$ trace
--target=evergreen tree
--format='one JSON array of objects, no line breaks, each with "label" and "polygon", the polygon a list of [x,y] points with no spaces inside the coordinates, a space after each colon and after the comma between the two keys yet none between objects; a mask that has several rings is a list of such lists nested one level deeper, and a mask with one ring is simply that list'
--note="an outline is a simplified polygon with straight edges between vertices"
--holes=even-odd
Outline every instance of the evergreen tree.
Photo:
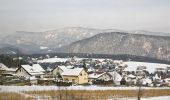
[{"label": "evergreen tree", "polygon": [[86,72],[87,72],[86,60],[84,58],[83,63],[83,67]]}]

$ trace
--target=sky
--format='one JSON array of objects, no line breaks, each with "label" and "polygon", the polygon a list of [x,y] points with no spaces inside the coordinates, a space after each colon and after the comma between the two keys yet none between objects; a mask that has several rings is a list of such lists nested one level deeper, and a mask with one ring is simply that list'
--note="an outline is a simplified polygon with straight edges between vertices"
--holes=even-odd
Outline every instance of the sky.
[{"label": "sky", "polygon": [[34,32],[52,30],[60,28],[69,27],[86,27],[90,28],[109,29],[133,30],[146,30],[156,32],[165,32],[170,33],[170,0],[0,0],[0,35],[12,33],[16,31],[36,31]]}]

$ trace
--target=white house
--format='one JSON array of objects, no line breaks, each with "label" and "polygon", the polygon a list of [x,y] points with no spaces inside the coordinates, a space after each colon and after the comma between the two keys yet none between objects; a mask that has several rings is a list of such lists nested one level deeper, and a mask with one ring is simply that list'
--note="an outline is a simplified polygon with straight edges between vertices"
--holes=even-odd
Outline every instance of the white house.
[{"label": "white house", "polygon": [[115,71],[111,72],[108,73],[112,76],[113,81],[115,85],[120,85],[120,81],[122,80],[122,76],[118,73]]},{"label": "white house", "polygon": [[14,68],[9,68],[2,63],[0,63],[0,75],[15,75],[15,73],[16,69]]},{"label": "white house", "polygon": [[2,63],[0,63],[0,75],[6,72],[7,69],[8,71],[8,67],[7,67]]},{"label": "white house", "polygon": [[95,81],[96,80],[100,80],[107,81],[112,80],[112,76],[108,73],[106,72],[102,72],[104,73],[95,73],[89,74],[88,78],[89,82]]},{"label": "white house", "polygon": [[135,85],[136,83],[136,76],[135,76],[131,74],[126,76],[126,80],[129,85]]},{"label": "white house", "polygon": [[75,67],[73,66],[58,66],[52,70],[52,74],[55,76],[61,75],[66,69],[71,69]]},{"label": "white house", "polygon": [[38,64],[33,64],[31,65],[21,65],[21,67],[17,69],[16,74],[18,75],[16,76],[27,78],[33,77],[38,78],[43,78],[44,73],[45,75],[45,70]]},{"label": "white house", "polygon": [[152,80],[147,77],[147,78],[142,79],[142,85],[147,86],[152,86]]}]

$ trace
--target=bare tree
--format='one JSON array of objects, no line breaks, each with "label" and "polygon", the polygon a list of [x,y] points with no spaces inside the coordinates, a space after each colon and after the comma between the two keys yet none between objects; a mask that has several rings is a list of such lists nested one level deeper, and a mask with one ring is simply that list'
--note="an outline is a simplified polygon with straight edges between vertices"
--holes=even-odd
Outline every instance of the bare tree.
[{"label": "bare tree", "polygon": [[138,89],[137,100],[141,100],[142,91],[141,88],[141,79],[138,79],[138,86],[139,88]]}]

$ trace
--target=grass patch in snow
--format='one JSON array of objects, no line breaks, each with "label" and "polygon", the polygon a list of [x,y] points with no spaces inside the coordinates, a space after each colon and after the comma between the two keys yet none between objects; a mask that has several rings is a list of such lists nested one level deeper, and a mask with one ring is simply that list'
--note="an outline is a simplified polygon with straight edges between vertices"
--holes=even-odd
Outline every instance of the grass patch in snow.
[{"label": "grass patch in snow", "polygon": [[[108,99],[125,98],[133,97],[137,97],[138,93],[138,90],[52,90],[50,91],[33,91],[25,92],[26,94],[30,94],[30,95],[34,94],[36,97],[36,95],[39,96],[48,96],[52,98],[52,99],[67,100],[96,100],[101,99],[103,100]],[[142,92],[141,96],[144,97],[148,97],[165,96],[170,96],[170,89],[163,89],[159,90],[151,89],[149,90],[142,90]]]},{"label": "grass patch in snow", "polygon": [[21,94],[14,92],[0,92],[0,100],[35,100],[31,97],[27,97]]}]

